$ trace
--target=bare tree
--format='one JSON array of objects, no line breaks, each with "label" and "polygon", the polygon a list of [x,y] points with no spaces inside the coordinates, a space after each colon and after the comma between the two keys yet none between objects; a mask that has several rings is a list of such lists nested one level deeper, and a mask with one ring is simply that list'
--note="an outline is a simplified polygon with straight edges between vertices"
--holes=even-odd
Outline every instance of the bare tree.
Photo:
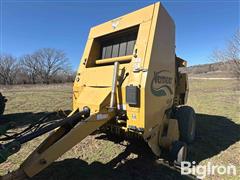
[{"label": "bare tree", "polygon": [[18,84],[25,83],[33,83],[33,84],[41,82],[48,84],[52,82],[58,83],[71,81],[72,75],[71,67],[70,67],[68,59],[63,51],[51,48],[43,48],[31,54],[27,54],[21,57],[19,61],[14,57],[10,55],[0,55],[0,83],[7,84],[19,83]]},{"label": "bare tree", "polygon": [[227,60],[230,61],[233,65],[233,69],[235,74],[239,79],[240,75],[240,28],[234,35],[232,39],[233,40],[230,40],[227,51],[228,52],[227,55]]},{"label": "bare tree", "polygon": [[2,55],[1,53],[0,58],[0,77],[5,85],[9,84],[13,84],[15,80],[18,70],[18,63],[16,58],[10,55]]},{"label": "bare tree", "polygon": [[27,74],[29,79],[31,83],[35,84],[39,73],[41,70],[40,66],[39,68],[40,61],[40,57],[34,54],[29,54],[22,56],[20,59],[20,63],[22,68],[26,73]]},{"label": "bare tree", "polygon": [[217,50],[213,51],[212,58],[213,61],[225,64],[230,72],[234,74],[236,76],[234,77],[240,78],[240,30],[237,30],[237,31],[232,38],[228,43],[226,48],[222,50]]},{"label": "bare tree", "polygon": [[56,76],[58,72],[63,71],[68,71],[69,67],[69,63],[65,53],[63,51],[55,49],[49,48],[43,48],[45,49],[41,49],[34,53],[34,57],[39,60],[37,60],[37,71],[40,77],[42,78],[43,82],[49,84],[52,79]]}]

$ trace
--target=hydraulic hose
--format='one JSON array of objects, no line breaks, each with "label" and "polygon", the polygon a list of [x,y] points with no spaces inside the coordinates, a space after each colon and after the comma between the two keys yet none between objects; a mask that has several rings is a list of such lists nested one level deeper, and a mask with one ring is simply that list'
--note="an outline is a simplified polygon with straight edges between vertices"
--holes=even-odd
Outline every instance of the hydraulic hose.
[{"label": "hydraulic hose", "polygon": [[65,126],[63,127],[67,130],[65,131],[70,131],[76,124],[82,120],[87,118],[90,114],[90,110],[88,107],[84,107],[82,111],[76,113],[68,117],[61,120],[61,119],[57,122],[53,124],[51,124],[45,127],[41,128],[34,132],[29,134],[18,137],[14,140],[5,144],[0,144],[0,163],[6,161],[9,156],[19,151],[21,147],[21,144],[23,144],[35,138],[40,136],[57,128],[60,127]]}]

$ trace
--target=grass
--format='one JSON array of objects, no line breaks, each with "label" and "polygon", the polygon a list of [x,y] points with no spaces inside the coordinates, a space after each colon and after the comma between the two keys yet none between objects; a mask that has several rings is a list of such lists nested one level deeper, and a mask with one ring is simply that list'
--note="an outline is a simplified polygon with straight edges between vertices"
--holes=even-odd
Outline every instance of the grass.
[{"label": "grass", "polygon": [[190,88],[189,99],[188,104],[192,106],[195,109],[197,113],[202,113],[211,115],[217,115],[224,116],[239,124],[240,124],[240,92],[239,90],[240,86],[238,81],[228,80],[191,80],[190,83]]},{"label": "grass", "polygon": [[[89,136],[61,157],[33,179],[117,179],[179,179],[184,178],[176,172],[156,163],[155,158],[149,149],[144,143],[138,142],[130,142],[123,140],[119,143],[103,134]],[[194,108],[197,114],[197,133],[196,142],[189,146],[189,161],[193,160],[200,164],[205,164],[210,161],[213,164],[232,164],[236,166],[239,176],[240,168],[240,111],[239,107],[240,99],[240,93],[237,80],[191,80],[188,104]],[[3,118],[16,121],[20,123],[25,123],[39,118],[47,111],[51,112],[60,109],[66,110],[71,108],[71,103],[72,89],[71,84],[60,85],[22,86],[4,87],[0,90],[8,99],[6,110],[6,114]],[[24,145],[20,152],[12,156],[4,163],[0,167],[0,175],[6,174],[9,171],[16,169],[30,152],[35,149],[46,136],[35,139],[31,142]],[[238,179],[238,177],[228,176],[215,176],[206,177],[209,179]]]},{"label": "grass", "polygon": [[240,176],[240,107],[240,99],[239,82],[232,80],[191,80],[190,83],[190,87],[189,100],[188,104],[192,106],[198,114],[197,119],[198,117],[197,126],[198,126],[196,143],[194,143],[190,149],[190,153],[193,153],[190,156],[192,160],[196,160],[203,165],[209,162],[216,165],[226,165],[231,164],[236,166],[238,174],[238,177],[233,177],[222,176],[220,177],[216,175],[213,177],[208,177],[215,180],[220,178],[225,179],[238,179]]}]

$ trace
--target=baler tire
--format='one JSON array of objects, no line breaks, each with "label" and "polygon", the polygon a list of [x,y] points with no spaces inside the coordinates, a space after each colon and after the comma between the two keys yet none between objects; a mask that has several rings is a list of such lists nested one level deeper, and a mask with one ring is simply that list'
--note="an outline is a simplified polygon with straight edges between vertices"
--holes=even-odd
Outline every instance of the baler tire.
[{"label": "baler tire", "polygon": [[196,117],[195,112],[193,108],[189,106],[182,106],[176,109],[175,116],[178,121],[179,128],[180,134],[180,140],[187,143],[188,144],[193,143],[194,139],[195,139],[196,131]]},{"label": "baler tire", "polygon": [[6,100],[5,99],[0,92],[0,114],[1,116],[4,112],[5,108],[5,104]]},{"label": "baler tire", "polygon": [[174,164],[179,166],[182,163],[180,162],[186,161],[187,155],[187,146],[185,142],[179,141],[174,141],[171,146],[169,153],[169,163],[170,165],[174,165]]}]

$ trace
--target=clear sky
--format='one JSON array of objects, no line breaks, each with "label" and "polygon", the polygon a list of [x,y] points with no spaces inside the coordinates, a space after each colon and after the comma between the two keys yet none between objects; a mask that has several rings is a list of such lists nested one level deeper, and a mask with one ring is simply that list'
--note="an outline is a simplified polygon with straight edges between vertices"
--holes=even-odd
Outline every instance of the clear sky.
[{"label": "clear sky", "polygon": [[[64,50],[69,58],[73,68],[76,69],[79,63],[83,51],[90,27],[104,22],[125,14],[156,2],[157,1],[143,1],[145,0],[134,1],[126,0],[128,1],[103,0],[85,1],[75,0],[66,1],[59,0],[55,1],[23,0],[1,0],[1,6],[0,11],[1,19],[1,33],[0,40],[1,44],[0,49],[1,53],[7,53],[18,57],[27,53],[30,53],[40,48],[49,47]],[[177,55],[189,61],[189,65],[201,64],[210,62],[209,58],[213,49],[222,48],[226,42],[236,31],[239,26],[239,1],[188,1],[184,0],[180,1],[162,1],[165,7],[174,20],[176,25],[176,45]]]}]

